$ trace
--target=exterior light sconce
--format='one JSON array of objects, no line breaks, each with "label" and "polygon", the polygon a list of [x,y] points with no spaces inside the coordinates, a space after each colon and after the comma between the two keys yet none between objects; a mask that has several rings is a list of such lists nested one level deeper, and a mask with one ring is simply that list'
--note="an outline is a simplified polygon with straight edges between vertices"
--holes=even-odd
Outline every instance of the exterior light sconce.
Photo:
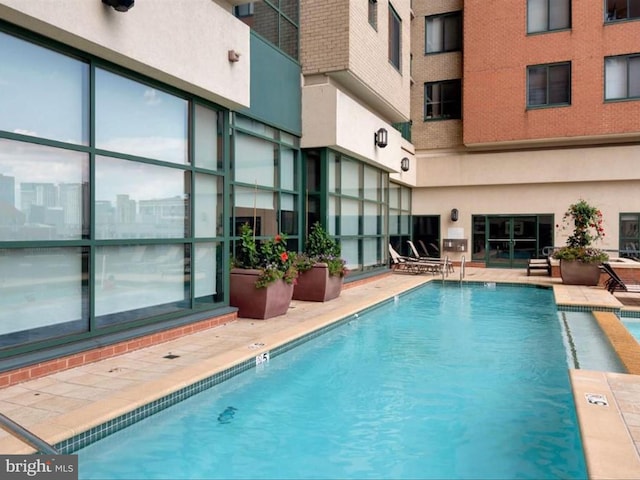
[{"label": "exterior light sconce", "polygon": [[239,61],[240,57],[241,54],[239,53],[234,50],[229,50],[228,53],[228,58],[229,62],[234,63]]},{"label": "exterior light sconce", "polygon": [[388,133],[386,129],[382,128],[380,128],[376,133],[375,131],[374,138],[375,144],[380,148],[384,148],[387,146],[388,138]]},{"label": "exterior light sconce", "polygon": [[458,209],[454,208],[453,210],[452,208],[450,215],[451,221],[455,222],[457,221],[459,216],[459,212]]},{"label": "exterior light sconce", "polygon": [[409,158],[405,157],[401,159],[401,169],[404,173],[405,172],[409,171],[410,167],[410,162]]},{"label": "exterior light sconce", "polygon": [[102,0],[102,4],[103,3],[113,8],[119,12],[126,12],[134,6],[135,0]]}]

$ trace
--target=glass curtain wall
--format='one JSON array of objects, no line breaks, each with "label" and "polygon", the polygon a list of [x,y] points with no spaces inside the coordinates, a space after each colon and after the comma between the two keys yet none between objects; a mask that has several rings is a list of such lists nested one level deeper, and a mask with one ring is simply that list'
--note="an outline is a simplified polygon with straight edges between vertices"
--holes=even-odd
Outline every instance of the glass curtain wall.
[{"label": "glass curtain wall", "polygon": [[0,32],[0,63],[2,70],[0,97],[0,306],[0,357],[37,348],[36,341],[50,345],[146,324],[221,305],[224,299],[223,272],[224,125],[228,115],[214,106],[108,66],[82,53],[45,47],[15,32]]},{"label": "glass curtain wall", "polygon": [[286,235],[289,250],[297,251],[300,243],[299,239],[300,225],[300,167],[299,138],[239,114],[234,114],[232,142],[232,163],[234,202],[232,231],[235,238],[239,237],[241,224],[248,223],[254,230],[256,237],[264,239],[272,238],[277,234],[282,233]]},{"label": "glass curtain wall", "polygon": [[307,228],[316,221],[320,222],[333,237],[340,243],[342,256],[346,261],[347,268],[355,274],[386,266],[387,216],[389,181],[387,173],[349,157],[328,149],[305,151],[306,165],[306,194],[305,203],[307,215]]},{"label": "glass curtain wall", "polygon": [[411,253],[407,241],[411,239],[411,189],[407,187],[394,183],[390,183],[389,190],[389,241],[395,250],[402,255],[409,256]]}]

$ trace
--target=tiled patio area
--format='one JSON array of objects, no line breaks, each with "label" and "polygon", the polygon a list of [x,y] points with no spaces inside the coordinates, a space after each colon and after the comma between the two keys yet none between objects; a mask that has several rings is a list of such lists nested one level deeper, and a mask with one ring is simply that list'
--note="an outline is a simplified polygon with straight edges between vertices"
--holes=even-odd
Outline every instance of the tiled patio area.
[{"label": "tiled patio area", "polygon": [[[337,320],[350,316],[374,304],[433,280],[438,281],[440,277],[391,274],[344,290],[339,298],[323,304],[294,301],[287,315],[265,321],[243,319],[168,342],[12,386],[0,390],[0,411],[52,444],[59,442],[225,369]],[[572,380],[591,478],[640,478],[640,376],[571,370]],[[566,306],[594,306],[606,309],[617,309],[623,306],[617,298],[600,288],[563,286],[558,279],[540,275],[526,276],[526,270],[504,270],[466,268],[465,281],[526,283],[553,286],[557,303]],[[29,447],[4,432],[0,432],[0,453],[29,453]],[[584,393],[604,393],[609,400],[608,408],[585,404]],[[457,268],[450,281],[458,281],[460,274]],[[174,359],[165,358],[168,354],[177,355]]]}]

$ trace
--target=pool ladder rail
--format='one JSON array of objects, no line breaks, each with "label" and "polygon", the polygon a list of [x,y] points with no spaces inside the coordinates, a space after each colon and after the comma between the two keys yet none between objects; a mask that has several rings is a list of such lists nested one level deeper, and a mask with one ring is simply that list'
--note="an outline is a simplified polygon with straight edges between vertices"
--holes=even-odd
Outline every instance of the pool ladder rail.
[{"label": "pool ladder rail", "polygon": [[8,433],[25,443],[36,449],[37,453],[54,455],[58,455],[60,453],[54,447],[36,435],[9,418],[0,412],[0,427]]},{"label": "pool ladder rail", "polygon": [[464,254],[461,258],[460,269],[460,281],[461,283],[464,278],[465,274],[465,257]]}]

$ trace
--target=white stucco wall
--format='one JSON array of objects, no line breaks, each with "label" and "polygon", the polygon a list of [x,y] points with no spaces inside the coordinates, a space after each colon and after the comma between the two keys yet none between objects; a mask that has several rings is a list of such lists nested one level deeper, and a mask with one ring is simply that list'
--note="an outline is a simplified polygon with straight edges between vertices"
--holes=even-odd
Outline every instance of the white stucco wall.
[{"label": "white stucco wall", "polygon": [[[401,134],[389,124],[333,85],[323,84],[302,87],[303,135],[301,143],[303,148],[324,147],[332,148],[390,172],[396,172],[395,179],[409,185],[415,184],[415,160],[413,146],[402,138]],[[388,145],[384,148],[377,147],[374,142],[374,133],[381,128],[385,128],[388,133]],[[399,170],[402,157],[408,157],[413,168],[406,173]]]},{"label": "white stucco wall", "polygon": [[[230,7],[225,8],[210,0],[137,0],[131,11],[120,13],[105,5],[99,0],[0,0],[0,18],[30,30],[200,96],[230,108],[248,107],[250,103],[250,28],[232,15]],[[228,59],[228,50],[235,50],[241,54],[239,62],[231,63]]]}]

